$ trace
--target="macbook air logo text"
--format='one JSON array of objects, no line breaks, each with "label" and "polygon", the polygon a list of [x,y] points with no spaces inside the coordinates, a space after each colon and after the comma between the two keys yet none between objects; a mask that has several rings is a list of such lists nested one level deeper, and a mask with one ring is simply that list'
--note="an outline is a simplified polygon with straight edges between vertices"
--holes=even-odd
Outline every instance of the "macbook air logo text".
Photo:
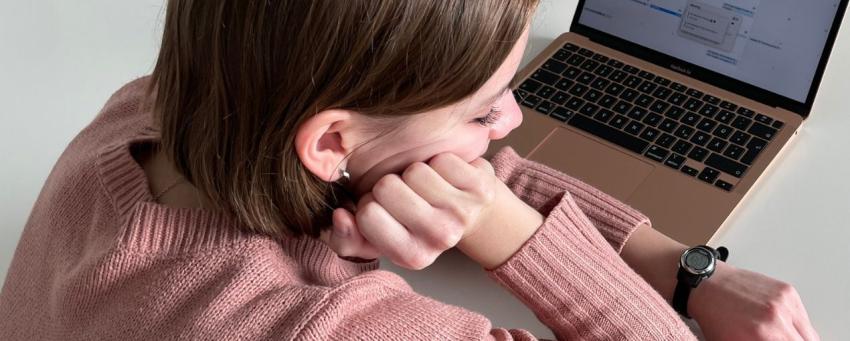
[{"label": "macbook air logo text", "polygon": [[674,70],[679,72],[684,73],[688,75],[691,75],[692,73],[691,69],[680,66],[675,64],[671,64],[670,67]]}]

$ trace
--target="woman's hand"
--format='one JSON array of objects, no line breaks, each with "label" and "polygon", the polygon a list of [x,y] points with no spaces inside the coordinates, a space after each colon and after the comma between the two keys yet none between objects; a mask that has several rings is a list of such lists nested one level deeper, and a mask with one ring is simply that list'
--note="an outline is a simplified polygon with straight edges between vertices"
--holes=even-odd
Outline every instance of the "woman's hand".
[{"label": "woman's hand", "polygon": [[[509,226],[507,215],[515,215],[524,209],[534,211],[516,197],[495,175],[492,167],[486,160],[479,158],[468,164],[455,154],[445,153],[433,157],[427,164],[420,162],[410,165],[401,176],[389,174],[381,178],[367,194],[360,198],[354,213],[340,207],[333,212],[333,230],[322,234],[322,239],[341,256],[371,259],[383,255],[399,266],[410,269],[421,269],[431,264],[442,252],[455,246],[463,239],[477,231],[480,227],[496,225]],[[503,210],[505,203],[511,203],[516,210],[512,212]]]},{"label": "woman's hand", "polygon": [[820,340],[811,324],[805,309],[797,292],[791,285],[754,272],[736,268],[723,262],[718,262],[718,268],[714,275],[692,292],[688,310],[700,326],[707,340]]}]

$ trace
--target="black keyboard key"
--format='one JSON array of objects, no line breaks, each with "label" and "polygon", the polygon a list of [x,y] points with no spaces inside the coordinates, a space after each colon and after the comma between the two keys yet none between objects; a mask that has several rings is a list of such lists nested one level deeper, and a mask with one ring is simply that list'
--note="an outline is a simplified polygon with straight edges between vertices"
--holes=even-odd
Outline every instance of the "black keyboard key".
[{"label": "black keyboard key", "polygon": [[702,115],[703,116],[711,118],[720,110],[719,108],[715,106],[710,104],[706,104],[706,105],[702,107],[698,113]]},{"label": "black keyboard key", "polygon": [[693,128],[686,126],[682,125],[675,131],[674,135],[682,139],[688,139],[692,136],[695,131]]},{"label": "black keyboard key", "polygon": [[702,101],[692,98],[685,103],[683,107],[688,110],[696,112],[697,111],[703,106],[704,102],[702,102]]},{"label": "black keyboard key", "polygon": [[672,94],[672,90],[662,87],[660,87],[654,91],[652,95],[657,98],[661,100],[665,100]]},{"label": "black keyboard key", "polygon": [[737,162],[725,157],[718,154],[712,154],[703,162],[710,167],[712,167],[736,177],[741,178],[746,171],[748,167],[745,165]]},{"label": "black keyboard key", "polygon": [[736,131],[729,140],[734,143],[740,146],[744,146],[746,142],[750,140],[750,135],[744,132],[740,131]]},{"label": "black keyboard key", "polygon": [[616,96],[620,94],[624,89],[625,88],[621,85],[616,83],[611,83],[605,90],[605,92],[614,96]]},{"label": "black keyboard key", "polygon": [[549,85],[555,85],[558,80],[559,80],[559,76],[548,71],[539,69],[533,73],[531,77],[533,79],[539,81],[544,84]]},{"label": "black keyboard key", "polygon": [[629,103],[625,101],[619,101],[613,108],[614,111],[624,115],[626,115],[632,107],[633,106]]},{"label": "black keyboard key", "polygon": [[661,146],[665,148],[670,148],[670,146],[677,140],[674,136],[664,133],[658,138],[659,139],[655,142],[660,146]]},{"label": "black keyboard key", "polygon": [[688,157],[696,161],[702,162],[709,153],[709,151],[703,148],[699,147],[695,147],[688,155]]},{"label": "black keyboard key", "polygon": [[668,102],[669,102],[677,106],[680,106],[684,104],[684,102],[688,100],[688,98],[685,94],[679,93],[678,92],[673,94],[668,98]]},{"label": "black keyboard key", "polygon": [[559,74],[566,70],[567,66],[567,64],[558,61],[553,59],[548,59],[541,67],[544,69],[552,72],[556,74]]},{"label": "black keyboard key", "polygon": [[648,108],[651,103],[654,102],[654,98],[650,96],[643,94],[641,94],[634,103],[643,107]]},{"label": "black keyboard key", "polygon": [[625,128],[625,131],[633,135],[638,135],[645,126],[645,125],[639,122],[635,121],[631,121]]},{"label": "black keyboard key", "polygon": [[545,86],[538,90],[536,94],[541,97],[545,99],[547,99],[553,95],[557,91],[553,88],[548,86]]},{"label": "black keyboard key", "polygon": [[630,88],[635,88],[639,86],[641,84],[642,80],[639,78],[635,76],[628,76],[624,82],[622,83],[625,85]]},{"label": "black keyboard key", "polygon": [[738,107],[737,113],[747,117],[752,118],[754,115],[756,113],[752,110],[744,107],[740,107],[739,109]]},{"label": "black keyboard key", "polygon": [[720,125],[713,131],[713,135],[718,137],[724,139],[728,138],[734,130],[734,129],[728,126],[724,125]]},{"label": "black keyboard key", "polygon": [[711,136],[703,132],[697,132],[691,137],[690,141],[699,146],[704,146],[710,141],[711,137]]},{"label": "black keyboard key", "polygon": [[561,91],[558,91],[550,100],[554,103],[558,104],[559,105],[564,105],[566,102],[570,97],[569,95]]},{"label": "black keyboard key", "polygon": [[670,104],[659,99],[660,100],[657,100],[649,107],[651,111],[661,114],[663,114],[670,106]]},{"label": "black keyboard key", "polygon": [[636,98],[639,94],[636,90],[630,89],[625,89],[620,95],[619,97],[624,100],[630,102]]},{"label": "black keyboard key", "polygon": [[705,94],[702,99],[706,102],[711,104],[714,105],[719,105],[721,101],[720,99],[714,96],[707,94]]},{"label": "black keyboard key", "polygon": [[583,56],[588,57],[590,57],[594,55],[594,52],[585,48],[580,48],[578,52],[580,54]]},{"label": "black keyboard key", "polygon": [[562,73],[563,76],[573,80],[577,78],[582,72],[579,68],[573,67],[569,67],[567,70]]},{"label": "black keyboard key", "polygon": [[688,112],[681,118],[681,122],[691,126],[695,126],[699,121],[702,118],[696,114],[692,112]]},{"label": "black keyboard key", "polygon": [[659,136],[660,132],[659,130],[649,127],[648,127],[640,134],[640,138],[644,139],[650,142],[653,142]]},{"label": "black keyboard key", "polygon": [[554,110],[555,106],[554,104],[548,101],[544,101],[538,105],[535,109],[537,111],[543,114],[549,115],[547,114],[549,114]]},{"label": "black keyboard key", "polygon": [[609,124],[614,127],[620,129],[625,126],[629,119],[621,115],[617,115],[611,120]]},{"label": "black keyboard key", "polygon": [[631,74],[636,74],[641,70],[631,65],[626,65],[622,67],[623,70]]},{"label": "black keyboard key", "polygon": [[670,119],[664,119],[659,126],[659,129],[666,132],[671,133],[677,128],[679,124],[675,121]]},{"label": "black keyboard key", "polygon": [[620,70],[615,70],[608,78],[613,81],[618,83],[623,81],[628,75],[628,74]]},{"label": "black keyboard key", "polygon": [[747,153],[741,158],[740,162],[747,165],[751,165],[756,158],[765,147],[767,143],[766,141],[757,138],[753,138],[747,145]]},{"label": "black keyboard key", "polygon": [[725,141],[717,138],[713,138],[709,143],[707,147],[709,149],[718,153],[722,152],[722,151],[726,146],[728,143]]},{"label": "black keyboard key", "polygon": [[761,114],[757,114],[755,117],[755,120],[766,125],[769,125],[773,123],[773,119],[765,115]]},{"label": "black keyboard key", "polygon": [[578,82],[587,85],[589,85],[594,81],[596,77],[594,75],[587,72],[581,72],[583,73],[576,78],[577,83]]},{"label": "black keyboard key", "polygon": [[781,121],[776,120],[778,121],[773,122],[772,127],[777,129],[781,129],[784,125],[785,124]]},{"label": "black keyboard key", "polygon": [[777,130],[767,126],[760,123],[754,123],[747,132],[755,136],[766,140],[770,140],[776,134]]},{"label": "black keyboard key", "polygon": [[667,159],[664,164],[670,167],[678,170],[679,169],[683,166],[686,160],[686,158],[680,155],[673,153]]},{"label": "black keyboard key", "polygon": [[690,96],[696,98],[702,98],[704,95],[704,93],[695,89],[689,89],[685,92]]},{"label": "black keyboard key", "polygon": [[600,101],[597,103],[602,107],[608,109],[618,102],[617,98],[614,97],[610,95],[604,95]]},{"label": "black keyboard key", "polygon": [[608,61],[610,59],[606,56],[598,54],[594,54],[592,57],[592,59],[601,62],[599,63],[604,63]]},{"label": "black keyboard key", "polygon": [[653,127],[657,125],[662,121],[663,117],[659,115],[653,113],[649,113],[642,121],[643,122],[650,126],[654,126]]},{"label": "black keyboard key", "polygon": [[714,118],[722,123],[727,124],[728,124],[734,119],[735,115],[735,114],[727,110],[721,110],[719,114]]},{"label": "black keyboard key", "polygon": [[595,121],[589,118],[578,115],[567,123],[572,126],[608,141],[633,152],[640,154],[648,147],[649,143],[634,136],[629,135],[624,132]]},{"label": "black keyboard key", "polygon": [[723,154],[724,156],[728,157],[733,160],[736,160],[742,156],[746,151],[744,148],[732,144],[727,147]]},{"label": "black keyboard key", "polygon": [[572,53],[566,50],[560,49],[553,55],[553,58],[557,60],[562,62],[567,60],[572,54]]},{"label": "black keyboard key", "polygon": [[677,82],[673,82],[670,86],[670,88],[676,91],[681,92],[685,92],[689,89],[687,87]]},{"label": "black keyboard key", "polygon": [[601,91],[606,89],[607,86],[611,83],[609,80],[602,78],[597,78],[596,80],[591,83],[591,87],[597,89]]},{"label": "black keyboard key", "polygon": [[715,182],[715,186],[720,188],[726,191],[731,191],[733,186],[733,185],[730,184],[722,180],[718,180]]},{"label": "black keyboard key", "polygon": [[656,77],[654,80],[654,81],[662,86],[669,86],[672,82],[672,81],[661,76],[656,76]]},{"label": "black keyboard key", "polygon": [[599,62],[592,60],[586,60],[580,67],[585,70],[589,72],[592,72],[600,65]]},{"label": "black keyboard key", "polygon": [[563,48],[569,51],[577,52],[579,49],[579,47],[572,43],[566,43]]},{"label": "black keyboard key", "polygon": [[565,61],[569,64],[575,66],[580,66],[586,59],[586,58],[578,54],[573,54]]},{"label": "black keyboard key", "polygon": [[653,73],[646,71],[639,71],[638,75],[642,78],[650,80],[654,80],[655,76]]},{"label": "black keyboard key", "polygon": [[579,112],[580,113],[584,115],[589,116],[591,117],[595,115],[599,109],[600,108],[596,105],[591,103],[588,103],[582,107]]},{"label": "black keyboard key", "polygon": [[520,90],[526,91],[529,93],[533,93],[540,89],[543,85],[543,84],[537,81],[530,79],[529,79],[525,81],[517,88]]},{"label": "black keyboard key", "polygon": [[610,59],[607,63],[607,65],[611,66],[614,68],[620,68],[624,66],[625,64],[619,61],[614,59]]},{"label": "black keyboard key", "polygon": [[554,86],[558,89],[563,91],[567,91],[570,88],[575,84],[574,82],[570,80],[565,78],[561,78]]},{"label": "black keyboard key", "polygon": [[673,151],[679,154],[687,154],[688,152],[693,146],[692,144],[683,140],[678,140],[680,141],[676,142],[672,148]]},{"label": "black keyboard key", "polygon": [[692,177],[698,175],[699,171],[695,169],[688,166],[683,166],[681,169],[682,172]]},{"label": "black keyboard key", "polygon": [[669,117],[670,118],[676,120],[680,119],[681,117],[685,112],[685,110],[679,107],[675,106],[673,106],[666,112],[665,116]]},{"label": "black keyboard key", "polygon": [[717,179],[720,173],[717,170],[707,167],[703,169],[703,171],[699,174],[698,178],[703,181],[707,182],[711,184]]},{"label": "black keyboard key", "polygon": [[698,123],[697,128],[700,130],[710,133],[714,128],[717,124],[716,122],[707,118],[704,118]]},{"label": "black keyboard key", "polygon": [[720,107],[729,111],[733,111],[737,110],[738,106],[737,105],[730,102],[724,100],[724,101],[721,102]]},{"label": "black keyboard key", "polygon": [[647,151],[644,155],[653,160],[659,162],[663,162],[670,153],[670,151],[655,145],[652,145]]},{"label": "black keyboard key", "polygon": [[636,120],[642,120],[648,113],[645,109],[638,107],[633,107],[628,113],[628,117],[629,117]]},{"label": "black keyboard key", "polygon": [[560,121],[565,122],[571,117],[573,116],[573,112],[570,111],[565,108],[561,107],[556,107],[558,108],[554,109],[552,113],[550,113],[550,117],[554,118]]},{"label": "black keyboard key", "polygon": [[603,65],[599,67],[593,72],[597,75],[601,77],[607,77],[615,70],[611,67],[606,65]]},{"label": "black keyboard key", "polygon": [[739,116],[732,122],[732,126],[737,129],[741,130],[745,130],[749,127],[752,122],[753,121],[745,117]]},{"label": "black keyboard key", "polygon": [[575,84],[569,91],[569,93],[575,96],[583,96],[589,89],[588,87],[582,84]]},{"label": "black keyboard key", "polygon": [[583,97],[586,101],[594,103],[601,98],[603,94],[601,92],[592,89],[586,93]]},{"label": "black keyboard key", "polygon": [[606,123],[615,115],[612,111],[603,109],[598,112],[594,117],[597,120],[601,122]]},{"label": "black keyboard key", "polygon": [[513,91],[514,96],[517,103],[521,103],[525,97],[526,97],[530,94],[526,91],[525,91],[517,89]]},{"label": "black keyboard key", "polygon": [[650,94],[658,87],[657,84],[656,84],[649,80],[645,80],[639,87],[638,85],[638,90],[646,94]]},{"label": "black keyboard key", "polygon": [[570,109],[574,111],[578,111],[585,103],[581,98],[577,97],[572,97],[566,102],[565,106],[569,109]]},{"label": "black keyboard key", "polygon": [[529,95],[523,100],[522,104],[526,106],[531,108],[535,108],[542,100],[542,98],[538,97],[535,95]]}]

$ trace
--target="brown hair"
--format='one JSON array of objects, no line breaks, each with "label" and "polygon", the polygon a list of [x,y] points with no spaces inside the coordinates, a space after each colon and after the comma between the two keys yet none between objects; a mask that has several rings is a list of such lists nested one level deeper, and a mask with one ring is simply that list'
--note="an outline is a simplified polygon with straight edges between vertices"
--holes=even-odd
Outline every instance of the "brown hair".
[{"label": "brown hair", "polygon": [[304,168],[294,149],[295,131],[304,120],[321,111],[333,108],[346,109],[377,118],[410,115],[456,103],[477,91],[497,71],[528,24],[539,0],[281,0],[259,1],[235,0],[168,0],[161,50],[152,76],[149,91],[156,94],[154,109],[162,136],[162,149],[177,168],[211,203],[236,215],[250,230],[275,237],[309,235],[317,237],[335,204],[330,185]]}]

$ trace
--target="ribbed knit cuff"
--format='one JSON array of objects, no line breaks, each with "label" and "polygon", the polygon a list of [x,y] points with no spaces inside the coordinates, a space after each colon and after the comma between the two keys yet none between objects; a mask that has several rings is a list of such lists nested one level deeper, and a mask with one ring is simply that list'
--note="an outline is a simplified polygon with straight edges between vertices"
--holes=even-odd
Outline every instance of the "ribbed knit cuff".
[{"label": "ribbed knit cuff", "polygon": [[491,163],[495,168],[497,177],[505,183],[520,198],[546,216],[558,203],[564,191],[569,192],[582,212],[583,212],[616,252],[620,252],[631,234],[642,224],[652,225],[650,221],[645,215],[615,198],[577,179],[543,164],[527,160],[521,157],[510,147],[505,147],[492,157]]},{"label": "ribbed knit cuff", "polygon": [[695,338],[688,328],[660,295],[619,257],[582,212],[569,194],[564,194],[536,233],[504,264],[488,272],[489,276],[511,292],[535,312],[536,316],[561,339],[671,340],[691,340]]}]

